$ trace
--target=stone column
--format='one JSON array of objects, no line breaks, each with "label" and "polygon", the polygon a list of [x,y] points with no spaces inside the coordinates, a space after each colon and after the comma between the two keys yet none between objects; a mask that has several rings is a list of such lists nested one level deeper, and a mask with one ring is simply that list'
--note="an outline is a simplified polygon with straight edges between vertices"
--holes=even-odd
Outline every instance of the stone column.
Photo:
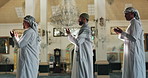
[{"label": "stone column", "polygon": [[48,53],[47,55],[48,52],[48,49],[47,36],[46,34],[48,33],[46,32],[48,28],[47,27],[47,6],[48,0],[40,0],[40,26],[42,34],[41,35],[41,40],[42,38],[41,43],[41,51],[40,56],[41,62],[47,62],[48,60],[47,61],[48,57]]},{"label": "stone column", "polygon": [[[97,53],[97,60],[107,60],[107,57],[106,52],[107,54],[106,49],[106,42],[105,44],[106,38],[106,29],[105,31],[106,28],[105,23],[106,15],[105,0],[95,0],[95,19],[98,20],[97,25],[96,23],[97,27],[96,25],[98,32],[97,31],[98,36],[97,39],[98,41],[96,49]],[[104,21],[102,22],[105,24],[101,25],[100,20],[102,17]]]},{"label": "stone column", "polygon": [[25,0],[25,15],[28,15],[35,16],[35,0]]},{"label": "stone column", "polygon": [[[96,61],[95,66],[96,68],[95,73],[96,71],[98,75],[106,75],[110,74],[108,72],[108,65],[107,56],[106,45],[107,47],[106,42],[106,38],[107,40],[106,35],[106,26],[105,22],[106,18],[106,11],[105,0],[94,0],[95,8],[95,19],[97,22],[96,21],[96,26],[98,33],[97,31],[97,35],[96,42],[97,40],[96,47]],[[103,70],[105,71],[102,71]]]}]

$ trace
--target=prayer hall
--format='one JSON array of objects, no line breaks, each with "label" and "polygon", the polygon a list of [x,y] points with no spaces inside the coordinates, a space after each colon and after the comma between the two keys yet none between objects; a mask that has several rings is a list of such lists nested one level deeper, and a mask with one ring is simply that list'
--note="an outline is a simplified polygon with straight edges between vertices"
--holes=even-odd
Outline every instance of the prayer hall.
[{"label": "prayer hall", "polygon": [[0,0],[0,78],[148,78],[148,14],[148,0]]}]

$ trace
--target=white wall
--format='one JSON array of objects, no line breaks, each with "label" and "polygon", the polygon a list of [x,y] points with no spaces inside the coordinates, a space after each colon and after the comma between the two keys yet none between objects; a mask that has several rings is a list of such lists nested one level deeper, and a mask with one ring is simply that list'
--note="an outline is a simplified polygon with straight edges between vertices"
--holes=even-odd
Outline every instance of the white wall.
[{"label": "white wall", "polygon": [[[70,43],[70,41],[66,38],[68,37],[53,37],[53,28],[59,28],[57,26],[53,26],[49,24],[51,23],[48,23],[48,28],[49,26],[48,30],[52,33],[49,34],[49,38],[51,38],[51,41],[48,41],[51,42],[52,40],[52,42],[48,47],[48,53],[54,54],[53,53],[55,48],[60,48],[61,50],[61,57],[65,57],[66,49],[66,48]],[[89,22],[90,27],[91,26],[95,26],[94,23],[95,22]],[[75,26],[73,27],[80,27],[77,25]]]},{"label": "white wall", "polygon": [[[124,43],[120,40],[119,40],[117,35],[110,35],[110,27],[115,26],[128,26],[129,24],[129,22],[125,21],[108,21],[106,22],[107,34],[107,51],[109,52],[113,50],[111,49],[115,46],[116,47],[116,51],[119,52],[119,49],[121,45],[122,44]],[[142,26],[145,34],[146,33],[148,32],[148,20],[142,20],[141,23],[142,21]],[[146,62],[148,62],[148,52],[146,52]]]},{"label": "white wall", "polygon": [[[49,52],[40,52],[40,58],[41,62],[46,62],[42,60],[47,60],[48,62],[48,57],[43,56],[46,54],[46,55],[50,53],[51,54],[55,53],[54,52],[54,49],[57,48],[61,49],[61,53],[62,57],[65,57],[66,48],[69,43],[70,45],[70,43],[67,39],[67,37],[53,37],[53,28],[55,28],[55,26],[52,26],[48,24],[49,28],[48,30],[52,33],[49,33],[49,38],[51,38],[51,41],[48,42],[53,42],[48,46],[47,50],[48,49],[47,51]],[[9,32],[13,29],[22,29],[22,24],[20,23],[18,24],[0,24],[0,37],[5,36],[9,36],[10,38],[10,36]],[[2,55],[10,58],[11,62],[12,63],[13,63],[14,55],[14,47],[13,49],[11,45],[10,48],[9,54],[2,54]]]},{"label": "white wall", "polygon": [[[20,23],[16,23],[18,24],[14,23],[12,24],[0,24],[0,37],[5,36],[11,37],[10,36],[9,32],[13,29],[22,29],[22,24]],[[13,58],[14,54],[14,49],[12,47],[11,45],[10,47],[9,51],[10,49],[9,54],[1,54],[4,56],[9,57],[10,61],[10,63],[13,63],[14,56]]]},{"label": "white wall", "polygon": [[[106,37],[107,41],[106,39],[107,46],[106,44],[107,48],[106,46],[108,52],[111,52],[113,47],[115,46],[118,49],[116,49],[118,52],[121,45],[123,42],[117,38],[117,35],[110,35],[110,27],[115,26],[128,26],[129,24],[129,22],[125,21],[107,21],[106,24],[106,33],[107,35]],[[46,52],[47,54],[51,53],[52,54],[54,53],[54,49],[56,48],[60,48],[62,52],[60,53],[62,53],[62,57],[65,57],[66,48],[69,43],[70,45],[70,43],[67,39],[67,37],[53,37],[53,28],[56,27],[48,24],[49,28],[48,29],[51,33],[49,34],[49,38],[51,38],[51,41],[48,42],[53,42],[48,46],[47,50],[48,48],[48,52]],[[0,36],[10,36],[9,33],[10,30],[15,29],[22,29],[22,24],[20,23],[16,23],[18,24],[0,24]],[[11,54],[2,54],[5,56],[9,57],[11,61],[12,64],[13,62],[13,57],[14,59],[13,55],[14,55],[12,46],[10,46],[10,51],[9,53]],[[148,33],[148,20],[144,20],[142,21],[144,32],[147,33]],[[95,26],[94,22],[89,22],[90,27],[91,26]],[[148,52],[146,52],[146,60],[148,63]],[[45,56],[41,55],[40,58],[42,62],[42,59],[44,59],[43,57]],[[44,54],[46,53],[40,52],[43,54]]]}]

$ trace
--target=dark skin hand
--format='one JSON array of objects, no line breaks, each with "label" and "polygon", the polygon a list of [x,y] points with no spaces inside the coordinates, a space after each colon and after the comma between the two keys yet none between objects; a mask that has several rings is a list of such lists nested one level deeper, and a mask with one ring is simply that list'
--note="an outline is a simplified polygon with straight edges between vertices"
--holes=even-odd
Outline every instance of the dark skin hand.
[{"label": "dark skin hand", "polygon": [[114,28],[114,32],[116,32],[118,34],[122,33],[124,31],[118,27],[116,28]]},{"label": "dark skin hand", "polygon": [[10,31],[11,38],[12,37],[14,37],[15,33],[14,35],[14,31]]},{"label": "dark skin hand", "polygon": [[66,32],[67,34],[71,34],[70,29],[68,28],[66,28]]}]

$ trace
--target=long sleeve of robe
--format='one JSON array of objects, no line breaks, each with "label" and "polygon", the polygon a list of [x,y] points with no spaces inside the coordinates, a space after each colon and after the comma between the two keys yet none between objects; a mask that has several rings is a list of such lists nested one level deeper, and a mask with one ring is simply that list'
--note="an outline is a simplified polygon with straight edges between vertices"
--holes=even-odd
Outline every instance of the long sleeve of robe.
[{"label": "long sleeve of robe", "polygon": [[71,35],[68,36],[68,38],[74,45],[75,43],[75,49],[73,61],[72,74],[71,78],[93,78],[93,53],[92,46],[91,35],[91,31],[89,27],[88,28],[88,24],[84,24],[86,25],[82,26],[79,32],[79,34],[77,38],[75,38]]},{"label": "long sleeve of robe", "polygon": [[125,41],[124,42],[124,58],[123,67],[122,78],[146,78],[146,73],[145,62],[145,58],[144,43],[143,31],[140,21],[139,21],[134,18],[134,19],[131,20],[131,23],[127,29],[126,32],[122,32],[120,36],[119,36],[121,40]]},{"label": "long sleeve of robe", "polygon": [[30,29],[24,31],[23,35],[20,39],[16,37],[13,38],[14,42],[15,42],[16,46],[20,48],[19,57],[19,62],[18,66],[19,64],[18,68],[19,67],[18,71],[17,75],[18,73],[18,78],[37,78],[38,71],[39,65],[39,45],[37,39],[37,35],[33,29],[32,28],[28,28]]}]

